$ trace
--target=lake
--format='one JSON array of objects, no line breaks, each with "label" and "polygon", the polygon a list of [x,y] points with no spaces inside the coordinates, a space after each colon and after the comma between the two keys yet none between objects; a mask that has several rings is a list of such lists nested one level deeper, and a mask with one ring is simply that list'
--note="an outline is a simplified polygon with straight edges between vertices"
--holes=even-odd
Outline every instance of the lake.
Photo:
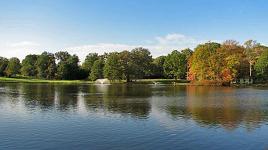
[{"label": "lake", "polygon": [[156,85],[73,85],[36,84],[0,83],[0,149],[23,149],[27,150],[46,149],[83,149],[100,150],[104,149],[115,150],[126,149],[137,150],[144,149],[149,150],[178,149],[209,150],[223,149],[234,150],[241,149],[264,150],[268,149],[268,88],[244,88],[222,87],[188,86]]}]

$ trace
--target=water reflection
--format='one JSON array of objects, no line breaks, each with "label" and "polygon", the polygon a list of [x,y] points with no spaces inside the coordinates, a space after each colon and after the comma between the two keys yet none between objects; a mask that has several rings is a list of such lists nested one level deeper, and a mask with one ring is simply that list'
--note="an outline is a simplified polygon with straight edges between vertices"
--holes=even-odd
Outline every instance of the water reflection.
[{"label": "water reflection", "polygon": [[267,91],[263,90],[249,88],[241,89],[234,88],[212,87],[178,86],[144,85],[64,85],[42,84],[10,84],[0,84],[0,107],[4,108],[11,112],[18,108],[22,114],[37,111],[48,111],[71,112],[86,116],[89,114],[99,113],[113,115],[119,115],[122,117],[128,117],[140,119],[148,119],[153,116],[157,116],[159,120],[165,120],[161,122],[188,120],[196,122],[200,127],[214,127],[223,128],[227,130],[233,130],[241,126],[249,131],[259,127],[263,122],[267,122],[268,110]]},{"label": "water reflection", "polygon": [[[219,87],[205,87],[187,86],[185,100],[176,100],[171,102],[167,104],[165,110],[173,117],[177,117],[190,118],[192,119],[202,126],[220,126],[226,128],[224,129],[232,130],[240,126],[245,126],[246,130],[251,130],[258,127],[262,122],[267,121],[268,112],[267,114],[268,107],[267,106],[268,102],[266,99],[267,94],[262,92],[251,89],[238,89]],[[179,90],[174,93],[179,93],[181,89],[177,89]]]}]

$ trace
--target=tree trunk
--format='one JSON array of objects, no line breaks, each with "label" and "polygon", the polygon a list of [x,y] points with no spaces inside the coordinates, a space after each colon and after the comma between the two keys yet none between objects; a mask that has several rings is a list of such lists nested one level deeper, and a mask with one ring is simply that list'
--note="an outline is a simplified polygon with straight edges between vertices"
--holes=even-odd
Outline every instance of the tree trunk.
[{"label": "tree trunk", "polygon": [[252,76],[252,63],[250,61],[250,80]]}]

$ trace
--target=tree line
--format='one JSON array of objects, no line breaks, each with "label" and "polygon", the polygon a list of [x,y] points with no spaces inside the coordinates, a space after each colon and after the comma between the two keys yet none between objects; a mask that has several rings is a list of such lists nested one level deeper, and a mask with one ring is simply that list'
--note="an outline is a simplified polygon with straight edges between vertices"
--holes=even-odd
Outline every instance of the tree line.
[{"label": "tree line", "polygon": [[242,45],[235,41],[231,40],[228,40],[220,44],[221,43],[210,42],[198,45],[194,50],[186,49],[180,51],[176,50],[165,56],[161,56],[153,58],[149,50],[141,47],[128,51],[106,53],[102,55],[95,53],[89,53],[81,64],[77,55],[72,55],[65,51],[61,51],[54,54],[53,53],[45,52],[39,55],[31,54],[26,56],[22,61],[15,57],[8,59],[0,56],[0,76],[13,77],[25,77],[41,79],[75,80],[88,79],[94,81],[100,78],[107,78],[112,81],[119,80],[125,80],[128,82],[138,79],[153,78],[187,79],[193,82],[206,82],[229,83],[240,78],[249,78],[259,82],[268,80],[268,47],[264,46],[257,42],[252,40],[247,41]]}]

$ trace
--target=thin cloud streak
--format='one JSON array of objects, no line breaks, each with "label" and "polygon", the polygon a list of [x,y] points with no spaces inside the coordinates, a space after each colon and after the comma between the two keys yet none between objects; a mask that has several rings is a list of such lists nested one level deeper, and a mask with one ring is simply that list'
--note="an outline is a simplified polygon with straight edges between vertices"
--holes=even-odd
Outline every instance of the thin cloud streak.
[{"label": "thin cloud streak", "polygon": [[[198,40],[192,37],[186,36],[182,34],[172,33],[173,34],[168,34],[164,36],[158,36],[151,39],[150,42],[143,42],[147,44],[131,45],[119,43],[102,43],[83,45],[68,47],[57,50],[50,48],[51,52],[63,51],[67,51],[72,54],[79,56],[81,62],[83,62],[85,58],[88,53],[97,53],[101,54],[105,53],[113,52],[117,51],[118,52],[126,50],[131,50],[137,47],[143,47],[149,49],[153,56],[156,57],[162,55],[166,55],[174,50],[181,50],[186,48],[190,48],[192,49],[201,43],[207,42],[209,40]],[[12,57],[17,57],[23,59],[26,55],[31,54],[41,54],[44,50],[43,44],[33,41],[23,41],[19,42],[0,44],[0,48],[1,56],[9,58]]]}]

